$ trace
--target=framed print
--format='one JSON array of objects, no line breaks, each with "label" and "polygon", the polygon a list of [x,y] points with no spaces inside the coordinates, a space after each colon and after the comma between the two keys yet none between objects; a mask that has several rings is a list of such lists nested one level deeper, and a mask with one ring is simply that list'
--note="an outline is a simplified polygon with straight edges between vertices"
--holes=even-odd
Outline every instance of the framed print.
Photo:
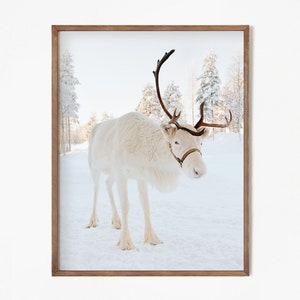
[{"label": "framed print", "polygon": [[249,276],[249,84],[248,78],[249,60],[249,26],[68,26],[53,25],[52,30],[52,194],[52,276]]}]

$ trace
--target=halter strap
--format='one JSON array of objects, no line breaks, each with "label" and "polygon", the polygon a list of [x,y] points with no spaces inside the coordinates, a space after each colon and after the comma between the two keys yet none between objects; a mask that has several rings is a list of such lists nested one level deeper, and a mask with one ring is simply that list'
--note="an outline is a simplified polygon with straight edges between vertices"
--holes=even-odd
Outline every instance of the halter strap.
[{"label": "halter strap", "polygon": [[170,143],[169,142],[169,146],[171,153],[176,160],[180,165],[181,168],[184,161],[188,156],[189,155],[194,152],[199,152],[201,156],[202,156],[202,155],[201,151],[197,148],[192,148],[188,150],[183,154],[182,158],[179,158],[173,153],[172,148]]}]

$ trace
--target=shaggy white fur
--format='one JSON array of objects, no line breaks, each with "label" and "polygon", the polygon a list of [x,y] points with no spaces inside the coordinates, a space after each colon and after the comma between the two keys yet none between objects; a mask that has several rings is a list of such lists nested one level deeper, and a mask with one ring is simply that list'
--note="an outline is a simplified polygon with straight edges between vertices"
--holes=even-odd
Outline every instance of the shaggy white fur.
[{"label": "shaggy white fur", "polygon": [[[162,243],[154,232],[151,224],[147,185],[148,182],[161,191],[171,190],[176,185],[181,169],[179,164],[173,156],[181,157],[190,149],[195,148],[200,149],[201,137],[194,136],[185,131],[176,128],[168,124],[159,125],[152,120],[136,112],[132,112],[125,115],[120,118],[103,122],[95,126],[91,134],[89,144],[89,164],[94,183],[94,206],[91,218],[88,227],[92,227],[97,226],[98,220],[96,212],[97,208],[98,190],[100,173],[108,174],[107,187],[113,211],[112,225],[118,230],[121,226],[120,219],[117,212],[112,191],[112,185],[116,183],[121,203],[122,213],[122,226],[121,235],[118,245],[121,249],[129,250],[134,248],[128,228],[128,216],[129,204],[127,194],[127,179],[132,178],[136,179],[138,183],[139,192],[145,216],[145,243],[154,244]],[[185,160],[182,165],[183,172],[188,176],[194,178],[200,178],[205,172],[205,166],[202,160],[201,153],[197,151],[190,154]]]}]

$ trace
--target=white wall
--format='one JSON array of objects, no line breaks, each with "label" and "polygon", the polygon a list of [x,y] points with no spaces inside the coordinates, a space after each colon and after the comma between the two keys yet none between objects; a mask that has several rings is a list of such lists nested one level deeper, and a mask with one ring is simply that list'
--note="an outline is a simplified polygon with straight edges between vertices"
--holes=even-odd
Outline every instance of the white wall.
[{"label": "white wall", "polygon": [[[249,299],[299,299],[300,235],[300,182],[298,173],[300,148],[299,138],[300,124],[299,95],[300,39],[300,0],[273,1],[209,0],[132,1],[110,0],[61,1],[12,0],[0,2],[0,100],[1,144],[0,167],[2,178],[0,193],[0,299],[115,299],[119,297],[126,299]],[[228,24],[251,24],[252,154],[252,233],[251,277],[243,278],[195,277],[177,278],[51,278],[51,272],[51,24]]]}]

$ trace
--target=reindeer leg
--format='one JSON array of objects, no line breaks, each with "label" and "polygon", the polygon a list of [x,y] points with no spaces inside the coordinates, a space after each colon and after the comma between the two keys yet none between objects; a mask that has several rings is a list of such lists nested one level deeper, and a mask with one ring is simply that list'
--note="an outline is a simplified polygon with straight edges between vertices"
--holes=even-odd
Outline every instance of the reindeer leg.
[{"label": "reindeer leg", "polygon": [[138,187],[141,201],[144,212],[145,222],[145,226],[144,243],[147,243],[152,245],[156,245],[162,243],[162,242],[157,236],[154,231],[152,227],[150,216],[150,208],[148,195],[147,184],[146,182],[142,180],[138,180]]},{"label": "reindeer leg", "polygon": [[112,224],[115,229],[120,229],[121,227],[121,223],[116,207],[113,193],[112,188],[114,181],[114,180],[113,176],[109,176],[106,182],[108,192],[112,209],[113,215],[112,220]]},{"label": "reindeer leg", "polygon": [[99,189],[99,184],[100,174],[99,172],[95,172],[95,173],[91,175],[93,175],[94,185],[94,201],[92,214],[90,218],[90,221],[86,228],[96,227],[97,226],[99,221],[97,215],[97,205]]},{"label": "reindeer leg", "polygon": [[129,205],[127,187],[127,179],[121,174],[117,174],[116,179],[117,187],[121,204],[122,212],[122,222],[121,235],[119,241],[117,245],[123,250],[130,250],[135,248],[135,247],[132,242],[131,239],[128,226],[128,217]]}]

